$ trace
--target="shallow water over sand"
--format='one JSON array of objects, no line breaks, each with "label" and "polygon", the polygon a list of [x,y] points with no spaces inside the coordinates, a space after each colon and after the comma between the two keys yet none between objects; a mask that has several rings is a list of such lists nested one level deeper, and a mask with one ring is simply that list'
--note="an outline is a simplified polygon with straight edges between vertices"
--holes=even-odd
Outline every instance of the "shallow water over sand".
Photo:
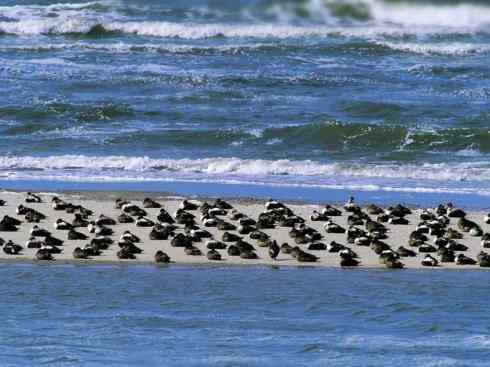
[{"label": "shallow water over sand", "polygon": [[141,365],[150,366],[279,366],[317,365],[342,366],[397,366],[404,363],[414,366],[485,366],[490,352],[488,295],[490,291],[490,273],[468,271],[395,271],[257,267],[187,266],[99,266],[0,264],[0,277],[5,280],[0,287],[0,294],[3,304],[3,321],[0,330],[0,356],[3,366],[43,365],[60,366],[84,365],[99,366]]}]

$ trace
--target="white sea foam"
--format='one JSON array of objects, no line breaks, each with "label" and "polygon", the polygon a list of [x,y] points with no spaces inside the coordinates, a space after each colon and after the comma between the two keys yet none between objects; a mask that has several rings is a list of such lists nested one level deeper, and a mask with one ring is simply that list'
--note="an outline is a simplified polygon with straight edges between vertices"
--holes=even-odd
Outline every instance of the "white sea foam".
[{"label": "white sea foam", "polygon": [[286,159],[278,160],[227,158],[184,159],[160,159],[145,157],[106,156],[95,157],[79,155],[66,155],[62,156],[35,157],[27,156],[22,157],[6,156],[0,157],[0,170],[62,170],[68,168],[77,167],[81,169],[105,171],[109,170],[143,172],[175,172],[210,175],[270,176],[321,177],[334,177],[343,176],[354,177],[404,179],[446,181],[483,181],[490,180],[490,165],[486,162],[479,162],[455,164],[448,163],[432,164],[412,164],[400,165],[382,164],[322,163],[310,160],[296,161]]},{"label": "white sea foam", "polygon": [[412,28],[403,28],[391,25],[344,27],[317,25],[300,25],[277,23],[234,24],[218,23],[199,24],[195,23],[178,23],[159,21],[107,21],[93,20],[73,17],[64,19],[25,19],[14,22],[0,22],[0,32],[18,35],[57,35],[77,33],[88,33],[95,25],[100,25],[108,31],[145,36],[188,39],[227,38],[272,38],[281,39],[315,37],[357,37],[368,39],[384,36],[427,35],[454,32],[454,29],[445,29],[428,27]]},{"label": "white sea foam", "polygon": [[[331,34],[349,35],[349,33],[365,37],[386,34],[418,34],[454,32],[470,32],[487,29],[490,22],[490,7],[477,4],[430,4],[402,2],[388,2],[381,0],[308,0],[301,4],[301,8],[308,13],[310,22],[305,22],[304,15],[300,15],[301,22],[297,23],[298,13],[298,4],[292,1],[281,2],[265,11],[275,16],[276,20],[265,24],[261,17],[255,18],[252,14],[258,15],[263,9],[241,8],[242,20],[248,21],[231,24],[222,21],[214,23],[175,23],[163,21],[145,21],[126,15],[129,4],[123,2],[105,1],[44,5],[17,5],[0,7],[0,15],[14,21],[0,22],[0,31],[20,35],[80,33],[88,32],[94,25],[101,24],[105,29],[128,33],[151,36],[197,39],[213,37],[248,37],[263,38],[268,37],[281,38],[319,36]],[[339,5],[344,6],[350,2],[353,9],[366,9],[370,22],[354,22],[347,26],[340,22],[335,10]],[[99,11],[96,7],[104,7],[104,12]],[[143,7],[140,11],[152,11]],[[211,9],[216,13],[219,9]]]},{"label": "white sea foam", "polygon": [[[276,44],[259,42],[251,43],[222,44],[210,45],[191,45],[170,43],[160,44],[154,43],[136,44],[119,42],[115,43],[100,43],[75,42],[71,43],[51,43],[31,45],[0,45],[0,51],[20,51],[31,52],[62,51],[66,50],[88,52],[86,51],[117,53],[136,53],[140,52],[151,53],[229,53],[252,52],[269,47],[281,47]],[[486,54],[490,52],[490,46],[486,44],[453,42],[435,43],[397,42],[392,42],[380,40],[375,40],[374,43],[397,51],[426,55],[461,56],[480,54]],[[319,67],[326,68],[345,68],[348,66],[338,63],[332,62],[332,59],[320,58],[316,59],[309,59],[304,62],[317,63]],[[346,29],[345,34],[357,37],[352,30],[348,31]],[[299,61],[302,57],[293,57]]]},{"label": "white sea foam", "polygon": [[453,55],[462,56],[472,54],[478,54],[487,53],[490,51],[490,47],[488,44],[466,43],[457,42],[445,43],[402,43],[377,41],[376,43],[396,50],[427,55],[435,54],[436,55]]},{"label": "white sea foam", "polygon": [[420,2],[397,2],[389,3],[382,0],[363,0],[369,7],[371,15],[377,22],[390,23],[394,23],[406,26],[419,26],[421,27],[434,26],[454,28],[479,28],[484,27],[490,24],[490,7],[476,4],[450,4],[446,5],[440,4],[424,4]]}]

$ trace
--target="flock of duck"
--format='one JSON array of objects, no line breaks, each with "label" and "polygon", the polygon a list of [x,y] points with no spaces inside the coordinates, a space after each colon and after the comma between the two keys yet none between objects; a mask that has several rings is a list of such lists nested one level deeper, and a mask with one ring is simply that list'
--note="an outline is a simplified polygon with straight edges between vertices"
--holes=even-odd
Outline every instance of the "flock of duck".
[{"label": "flock of duck", "polygon": [[[116,240],[113,227],[122,224],[149,228],[148,237],[151,241],[170,241],[170,247],[181,248],[187,256],[204,256],[211,261],[222,261],[222,250],[229,256],[244,259],[259,259],[256,247],[266,248],[271,259],[276,260],[280,254],[285,254],[301,263],[317,262],[320,258],[311,252],[324,251],[338,254],[339,265],[343,267],[355,267],[362,263],[354,248],[359,247],[369,248],[378,256],[380,264],[392,269],[404,268],[403,259],[422,255],[421,265],[431,267],[446,263],[490,267],[490,254],[481,250],[475,259],[465,255],[468,247],[457,241],[466,236],[480,237],[482,248],[490,248],[490,234],[484,232],[478,224],[468,219],[464,210],[455,207],[450,203],[421,211],[416,229],[411,232],[407,244],[394,248],[385,242],[389,237],[389,225],[408,225],[412,210],[400,204],[384,209],[372,204],[362,207],[356,204],[352,196],[341,209],[327,204],[322,211],[313,211],[309,220],[322,223],[325,234],[346,234],[346,245],[333,241],[324,243],[325,235],[308,224],[306,219],[297,214],[285,204],[271,199],[265,203],[265,209],[254,219],[236,209],[229,203],[219,198],[212,203],[200,203],[183,200],[173,216],[159,203],[148,197],[139,205],[120,198],[113,204],[121,213],[115,218],[102,214],[96,217],[93,211],[81,205],[76,205],[54,196],[50,203],[54,211],[67,213],[72,216],[72,220],[56,219],[54,223],[55,234],[41,225],[48,217],[34,206],[44,201],[41,197],[28,192],[23,203],[15,211],[23,220],[6,215],[0,222],[0,232],[15,232],[26,222],[33,225],[29,232],[29,238],[25,244],[27,248],[36,249],[35,259],[43,261],[54,260],[54,255],[63,252],[64,236],[68,240],[86,241],[86,245],[73,249],[73,259],[87,259],[99,256],[112,246],[118,246],[117,258],[127,260],[136,259],[144,250],[143,240],[128,229]],[[0,246],[6,255],[19,255],[25,247],[10,240],[6,241],[0,237]],[[280,244],[265,231],[279,227],[287,228],[291,244],[285,243]],[[158,263],[170,263],[171,257],[162,250],[157,250],[153,260]],[[347,226],[343,227],[335,222],[334,218],[347,214]],[[158,209],[158,214],[154,220],[149,217],[148,209]],[[457,218],[457,228],[451,227],[451,218]],[[205,254],[196,244],[205,242]],[[490,214],[483,219],[490,225]],[[0,206],[8,205],[4,200],[0,200]],[[79,230],[86,227],[88,235]],[[215,227],[215,235],[208,230]]]}]

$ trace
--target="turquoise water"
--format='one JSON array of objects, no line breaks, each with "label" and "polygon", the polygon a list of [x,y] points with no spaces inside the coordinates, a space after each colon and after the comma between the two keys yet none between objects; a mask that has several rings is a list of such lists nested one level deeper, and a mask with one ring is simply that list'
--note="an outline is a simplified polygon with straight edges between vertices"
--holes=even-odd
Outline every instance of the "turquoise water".
[{"label": "turquoise water", "polygon": [[490,291],[490,273],[477,271],[417,271],[351,270],[298,268],[183,266],[156,267],[152,266],[97,266],[1,264],[2,325],[0,329],[0,357],[2,366],[46,365],[51,366],[160,366],[164,365],[181,366],[396,366],[403,364],[413,366],[487,366],[490,351],[488,295]]},{"label": "turquoise water", "polygon": [[136,0],[118,1],[0,0],[0,180],[61,180],[73,182],[197,182],[375,191],[454,193],[488,197],[490,193],[490,135],[488,127],[490,7],[486,1],[334,0],[194,0],[168,1]]}]

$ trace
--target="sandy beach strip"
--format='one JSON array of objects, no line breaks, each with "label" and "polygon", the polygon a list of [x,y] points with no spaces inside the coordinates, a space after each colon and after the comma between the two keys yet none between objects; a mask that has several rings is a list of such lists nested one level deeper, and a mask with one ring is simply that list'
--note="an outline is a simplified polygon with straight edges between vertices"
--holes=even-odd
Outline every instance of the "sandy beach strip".
[{"label": "sandy beach strip", "polygon": [[[115,199],[121,197],[142,207],[142,198],[149,195],[173,215],[182,202],[182,198],[175,197],[116,192],[86,192],[79,194],[38,194],[42,199],[41,203],[25,203],[26,192],[0,192],[0,198],[7,203],[0,207],[0,218],[8,215],[23,221],[17,232],[0,232],[0,238],[22,245],[24,249],[18,255],[9,255],[0,249],[0,261],[34,261],[37,249],[27,248],[25,245],[30,236],[29,232],[36,223],[27,223],[24,217],[16,214],[16,208],[21,205],[38,210],[48,217],[36,225],[51,232],[53,236],[63,240],[62,253],[53,255],[58,262],[74,261],[73,250],[90,242],[90,240],[67,240],[67,231],[55,230],[54,225],[55,221],[60,218],[72,223],[74,216],[63,211],[57,211],[52,208],[51,199],[55,195],[67,202],[86,207],[94,212],[93,219],[103,214],[116,219],[122,210],[115,208]],[[172,263],[191,264],[201,264],[205,263],[255,265],[340,267],[340,259],[338,254],[322,250],[307,250],[308,245],[298,245],[304,250],[319,257],[319,261],[312,263],[300,263],[289,254],[280,253],[275,261],[268,255],[268,248],[260,247],[246,235],[240,235],[255,247],[258,259],[243,259],[238,256],[229,256],[226,250],[218,250],[222,256],[222,261],[209,261],[206,257],[206,239],[194,244],[202,251],[203,256],[192,256],[186,255],[183,248],[171,246],[170,240],[149,240],[150,227],[139,227],[133,223],[110,226],[115,232],[111,237],[115,242],[99,256],[84,260],[75,260],[84,263],[103,263],[112,262],[130,264],[153,263],[156,251],[161,250],[169,255]],[[359,255],[361,262],[359,268],[386,268],[379,261],[379,256],[369,247],[348,244],[346,234],[325,233],[324,222],[311,221],[310,217],[314,210],[322,210],[324,206],[301,204],[286,204],[296,214],[306,219],[308,225],[318,230],[324,237],[319,241],[327,244],[333,241],[348,246]],[[401,245],[417,252],[416,257],[406,257],[401,259],[406,268],[422,268],[421,261],[426,254],[418,253],[416,248],[408,246],[409,235],[420,221],[419,217],[422,209],[413,209],[411,214],[406,217],[411,222],[407,225],[398,225],[386,224],[389,229],[388,238],[383,240],[395,250]],[[117,242],[126,229],[141,238],[142,243],[137,244],[144,252],[137,255],[135,260],[118,260],[117,253],[120,249]],[[229,202],[235,209],[254,219],[264,210],[264,202],[251,200],[237,200]],[[284,243],[297,246],[289,235],[290,228],[276,226],[276,228],[263,230],[280,245]],[[464,238],[457,241],[469,247],[463,254],[473,258],[482,250],[480,237],[473,237],[465,233]],[[467,218],[479,224],[484,232],[490,230],[490,225],[484,223],[485,212],[468,212]],[[436,269],[483,269],[477,265],[457,265],[453,263],[441,263]],[[347,228],[347,217],[349,213],[342,210],[342,216],[332,218],[335,223]],[[223,232],[213,227],[200,226],[212,233],[217,240],[221,240]],[[160,209],[145,209],[148,213],[147,217],[155,222]],[[77,228],[77,231],[84,233],[90,237],[95,237],[85,228]],[[201,212],[197,210],[190,212],[196,215],[198,225]],[[456,228],[457,218],[452,218],[450,226]],[[228,222],[237,224],[229,218],[230,212],[224,218]],[[183,232],[183,226],[179,225],[177,232]],[[439,258],[434,252],[433,257]]]}]

